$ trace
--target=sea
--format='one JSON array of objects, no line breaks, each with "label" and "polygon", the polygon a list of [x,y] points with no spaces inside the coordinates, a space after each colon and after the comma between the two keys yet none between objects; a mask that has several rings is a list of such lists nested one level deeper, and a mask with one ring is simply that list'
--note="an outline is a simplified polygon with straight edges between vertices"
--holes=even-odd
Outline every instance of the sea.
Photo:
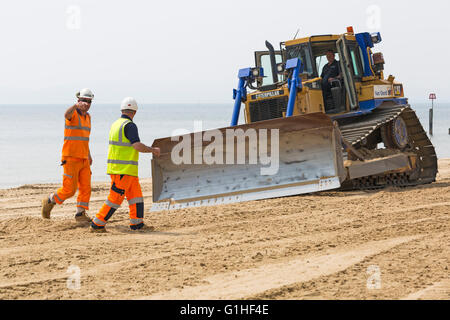
[{"label": "sea", "polygon": [[[62,181],[63,169],[60,165],[61,152],[63,143],[64,119],[64,112],[70,106],[62,105],[0,105],[0,164],[2,169],[0,173],[0,189],[22,186],[27,184],[50,183],[57,183]],[[134,120],[138,127],[141,142],[151,145],[155,139],[172,136],[176,130],[182,129],[192,132],[198,130],[200,123],[203,130],[224,127],[230,124],[233,108],[233,103],[227,104],[141,104]],[[92,119],[92,127],[90,141],[90,148],[93,159],[92,172],[92,181],[98,182],[109,181],[106,171],[106,162],[108,146],[108,137],[110,125],[120,116],[119,104],[99,104],[93,103],[89,112]],[[450,158],[450,103],[434,103],[434,120],[432,141],[436,149],[438,158]],[[410,103],[428,134],[429,112],[430,104],[418,103]],[[151,177],[151,154],[140,154],[139,174],[141,179]],[[240,123],[243,123],[243,115],[241,111]]]}]

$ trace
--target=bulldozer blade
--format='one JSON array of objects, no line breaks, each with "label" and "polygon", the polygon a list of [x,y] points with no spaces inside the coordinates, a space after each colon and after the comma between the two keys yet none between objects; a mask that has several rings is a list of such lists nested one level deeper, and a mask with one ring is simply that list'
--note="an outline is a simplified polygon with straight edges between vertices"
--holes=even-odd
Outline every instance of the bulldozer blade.
[{"label": "bulldozer blade", "polygon": [[215,205],[238,202],[295,195],[339,188],[346,175],[342,158],[341,136],[329,117],[322,113],[309,114],[265,121],[244,125],[223,128],[158,139],[151,146],[161,148],[161,156],[152,159],[152,167],[153,205],[150,211],[156,211]]}]

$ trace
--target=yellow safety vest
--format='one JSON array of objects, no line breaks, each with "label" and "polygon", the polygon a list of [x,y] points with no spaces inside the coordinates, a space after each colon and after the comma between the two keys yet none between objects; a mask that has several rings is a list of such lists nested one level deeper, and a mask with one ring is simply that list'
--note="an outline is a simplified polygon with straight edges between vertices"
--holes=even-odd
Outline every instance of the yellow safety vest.
[{"label": "yellow safety vest", "polygon": [[124,118],[120,118],[112,124],[109,135],[109,145],[107,165],[107,174],[121,174],[133,176],[138,176],[138,168],[139,152],[132,147],[130,140],[125,137],[124,128],[126,124],[131,122],[131,120]]}]

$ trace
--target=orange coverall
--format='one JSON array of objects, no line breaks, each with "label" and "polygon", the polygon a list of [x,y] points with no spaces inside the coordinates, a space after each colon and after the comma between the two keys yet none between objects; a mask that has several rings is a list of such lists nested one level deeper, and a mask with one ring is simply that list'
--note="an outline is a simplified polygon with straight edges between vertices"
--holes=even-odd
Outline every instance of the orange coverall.
[{"label": "orange coverall", "polygon": [[71,119],[65,120],[64,143],[62,153],[62,161],[64,168],[63,185],[54,195],[54,199],[56,203],[61,204],[67,199],[73,196],[78,188],[79,192],[77,199],[77,207],[89,210],[89,202],[91,194],[91,172],[89,160],[89,139],[91,128],[91,121],[89,113],[82,117],[76,110]]}]

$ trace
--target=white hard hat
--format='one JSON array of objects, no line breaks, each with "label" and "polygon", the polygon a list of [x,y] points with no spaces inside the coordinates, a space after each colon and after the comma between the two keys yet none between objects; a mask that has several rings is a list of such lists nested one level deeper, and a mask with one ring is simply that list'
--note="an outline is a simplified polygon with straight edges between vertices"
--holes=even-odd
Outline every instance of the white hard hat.
[{"label": "white hard hat", "polygon": [[78,98],[82,98],[91,99],[91,101],[94,97],[94,95],[90,89],[86,88],[85,88],[81,90],[76,94],[77,99]]},{"label": "white hard hat", "polygon": [[127,109],[136,111],[138,110],[138,106],[136,101],[134,98],[130,97],[125,97],[127,98],[124,98],[121,104],[121,110],[123,110]]}]

